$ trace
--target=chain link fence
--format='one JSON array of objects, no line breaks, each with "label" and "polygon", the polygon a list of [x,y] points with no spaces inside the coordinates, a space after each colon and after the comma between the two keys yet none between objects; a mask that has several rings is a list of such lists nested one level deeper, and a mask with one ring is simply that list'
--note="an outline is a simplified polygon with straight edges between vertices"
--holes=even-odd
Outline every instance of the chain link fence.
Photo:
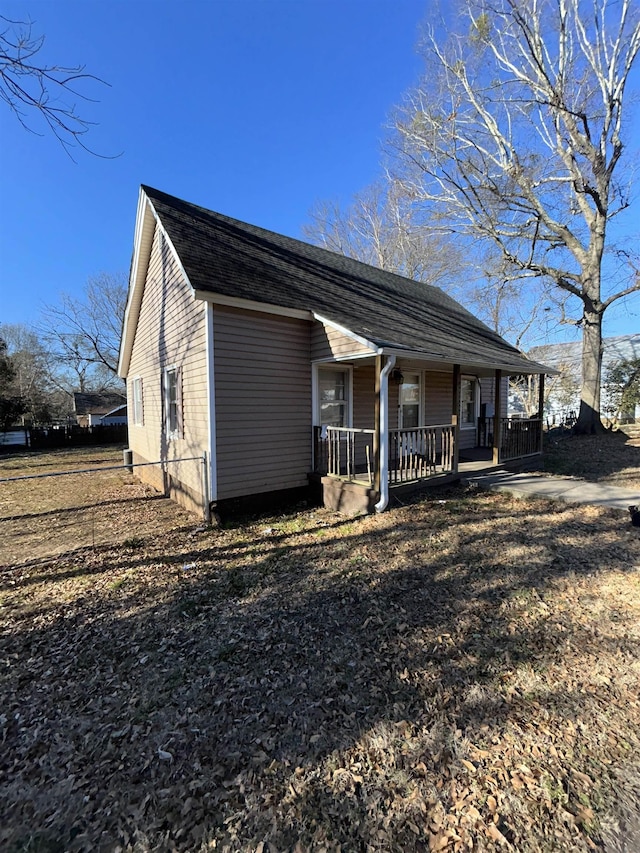
[{"label": "chain link fence", "polygon": [[[136,469],[154,466],[165,475],[176,464],[194,466],[193,478],[200,477],[203,485],[203,494],[207,494],[207,454],[173,460],[133,464],[127,458],[123,464],[121,449],[106,447],[92,447],[70,450],[0,456],[0,566],[13,566],[64,555],[79,549],[120,545],[142,540],[166,526],[195,523],[192,515],[135,476]],[[203,517],[208,522],[208,502],[203,501]]]}]

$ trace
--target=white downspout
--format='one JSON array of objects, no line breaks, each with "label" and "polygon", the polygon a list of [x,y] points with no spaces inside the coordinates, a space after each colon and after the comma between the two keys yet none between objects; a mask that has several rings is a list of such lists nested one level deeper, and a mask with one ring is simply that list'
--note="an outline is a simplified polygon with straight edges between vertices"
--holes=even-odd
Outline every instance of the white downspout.
[{"label": "white downspout", "polygon": [[389,483],[388,470],[389,448],[389,422],[388,399],[388,377],[396,362],[396,358],[393,354],[388,359],[380,374],[380,423],[379,427],[380,433],[380,499],[375,505],[376,512],[382,512],[386,509],[389,499]]}]

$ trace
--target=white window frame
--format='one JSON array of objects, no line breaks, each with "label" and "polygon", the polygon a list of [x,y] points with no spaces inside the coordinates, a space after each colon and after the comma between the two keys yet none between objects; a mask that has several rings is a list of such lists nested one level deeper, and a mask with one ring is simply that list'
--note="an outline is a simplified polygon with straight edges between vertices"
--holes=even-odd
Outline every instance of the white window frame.
[{"label": "white window frame", "polygon": [[143,382],[142,377],[137,376],[132,379],[132,424],[136,426],[144,426],[144,411]]},{"label": "white window frame", "polygon": [[[424,426],[424,413],[423,409],[424,403],[424,395],[423,372],[418,370],[414,371],[407,371],[405,375],[407,376],[411,375],[418,376],[419,395],[418,406],[418,427]],[[403,405],[401,395],[402,384],[404,383],[404,378],[402,383],[400,383],[398,387],[398,421],[400,429],[405,428],[403,422],[404,418]]]},{"label": "white window frame", "polygon": [[[479,389],[479,382],[477,376],[463,375],[461,378],[460,401],[460,429],[467,430],[474,430],[477,428],[479,413],[479,402],[480,398]],[[462,387],[464,382],[469,382],[473,383],[474,393],[474,399],[473,403],[474,407],[474,411],[473,422],[469,423],[464,421],[462,416],[463,410],[463,404]]]},{"label": "white window frame", "polygon": [[346,374],[346,419],[345,428],[351,428],[353,424],[353,367],[349,365],[329,363],[324,362],[314,365],[312,377],[313,413],[313,422],[315,426],[322,426],[320,414],[321,407],[319,397],[320,384],[319,379],[319,372],[324,371],[341,372]]},{"label": "white window frame", "polygon": [[[181,386],[182,382],[181,371],[178,365],[169,365],[164,368],[163,375],[163,392],[164,414],[164,422],[165,434],[168,439],[176,439],[182,437],[182,432],[181,425],[182,419],[180,409],[182,405],[182,390]],[[169,399],[169,378],[170,374],[175,374],[176,378],[176,397],[175,401],[176,413],[176,417],[175,430],[171,426],[171,405]]]}]

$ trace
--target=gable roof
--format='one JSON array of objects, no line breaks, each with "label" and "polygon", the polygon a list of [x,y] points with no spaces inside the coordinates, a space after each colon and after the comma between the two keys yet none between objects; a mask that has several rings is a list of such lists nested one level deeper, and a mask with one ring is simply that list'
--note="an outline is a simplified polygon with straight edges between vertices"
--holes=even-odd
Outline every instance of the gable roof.
[{"label": "gable roof", "polygon": [[[573,341],[563,343],[542,345],[534,347],[529,351],[530,357],[544,359],[544,362],[562,372],[570,374],[577,382],[580,378],[582,367],[582,341]],[[602,343],[603,354],[602,363],[603,377],[606,372],[620,362],[640,359],[640,334],[632,334],[603,338]]]},{"label": "gable roof", "polygon": [[150,211],[168,239],[191,286],[200,298],[220,296],[287,309],[330,322],[369,344],[373,352],[412,355],[436,362],[500,368],[510,373],[545,373],[545,367],[528,359],[439,288],[414,281],[316,246],[230,218],[142,185],[132,271],[132,289],[138,288],[138,295],[130,291],[121,356],[121,372],[126,372],[133,331],[127,327],[136,320],[152,234]]},{"label": "gable roof", "polygon": [[106,393],[74,392],[73,396],[74,400],[74,409],[77,415],[98,414],[105,414],[118,407],[126,405],[126,396],[116,393]]}]

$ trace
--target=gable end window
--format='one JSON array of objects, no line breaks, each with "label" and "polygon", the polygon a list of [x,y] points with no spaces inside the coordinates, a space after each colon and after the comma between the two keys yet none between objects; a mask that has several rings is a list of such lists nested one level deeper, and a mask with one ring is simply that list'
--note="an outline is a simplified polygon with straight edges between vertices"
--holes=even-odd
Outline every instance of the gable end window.
[{"label": "gable end window", "polygon": [[143,395],[142,378],[137,377],[132,380],[132,422],[134,425],[141,426],[144,424],[143,404]]},{"label": "gable end window", "polygon": [[178,367],[167,367],[164,372],[164,408],[165,432],[168,438],[178,438],[182,437],[182,403],[181,372]]}]

